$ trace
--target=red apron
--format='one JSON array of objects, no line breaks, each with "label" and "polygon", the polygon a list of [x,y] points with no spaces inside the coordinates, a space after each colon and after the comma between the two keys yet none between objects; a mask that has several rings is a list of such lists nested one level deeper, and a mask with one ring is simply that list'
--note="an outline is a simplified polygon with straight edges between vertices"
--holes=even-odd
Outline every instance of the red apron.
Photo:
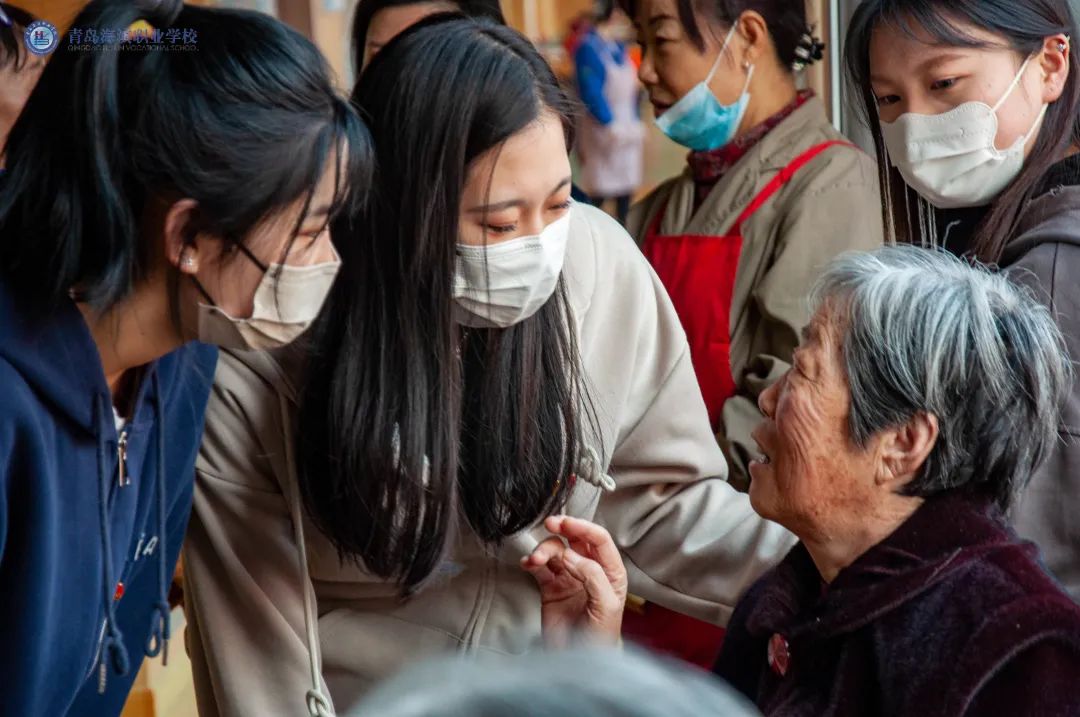
[{"label": "red apron", "polygon": [[[731,366],[731,306],[743,239],[743,228],[746,222],[805,166],[823,152],[834,146],[855,146],[843,141],[830,141],[815,146],[796,158],[770,181],[741,213],[725,235],[661,235],[659,231],[667,207],[662,208],[646,232],[643,251],[667,289],[687,334],[693,363],[714,432],[718,430],[723,403],[736,392]],[[630,639],[656,650],[675,655],[710,670],[718,655],[723,635],[722,629],[652,604],[646,604],[642,612],[627,610],[623,633]]]}]

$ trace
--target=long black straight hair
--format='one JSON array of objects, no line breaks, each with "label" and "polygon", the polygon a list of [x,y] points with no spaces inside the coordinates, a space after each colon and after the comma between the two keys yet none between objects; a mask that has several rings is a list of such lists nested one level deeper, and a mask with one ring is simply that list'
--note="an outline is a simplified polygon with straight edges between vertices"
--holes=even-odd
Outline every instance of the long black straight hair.
[{"label": "long black straight hair", "polygon": [[601,440],[581,369],[574,322],[563,279],[552,299],[533,317],[506,329],[464,329],[454,322],[452,289],[461,203],[470,165],[549,112],[561,119],[569,148],[572,143],[574,110],[550,68],[524,36],[495,23],[445,15],[428,19],[393,41],[374,58],[355,89],[354,100],[372,131],[377,157],[376,177],[364,211],[331,227],[345,266],[316,325],[299,420],[298,455],[300,485],[308,513],[344,558],[360,562],[368,570],[412,590],[433,572],[458,528],[461,515],[481,541],[493,545],[562,507],[570,493],[584,440]]},{"label": "long black straight hair", "polygon": [[[861,113],[873,137],[878,164],[883,202],[883,216],[890,240],[920,244],[926,243],[927,221],[913,220],[908,209],[923,201],[889,162],[877,114],[877,100],[870,81],[870,43],[874,31],[884,26],[914,37],[920,28],[941,45],[970,48],[987,47],[985,42],[966,33],[957,23],[970,24],[1000,37],[1023,58],[1041,50],[1046,38],[1058,34],[1078,38],[1075,18],[1067,0],[864,0],[853,15],[846,40],[845,63],[852,94],[861,98]],[[1063,157],[1070,145],[1080,145],[1080,56],[1070,48],[1068,81],[1061,98],[1049,107],[1036,141],[1019,176],[993,201],[989,212],[976,229],[971,253],[985,263],[998,263],[1013,236],[1021,213],[1046,171]]]},{"label": "long black straight hair", "polygon": [[187,6],[176,0],[92,0],[75,19],[73,28],[123,29],[142,18],[162,33],[174,27],[195,33],[194,51],[142,51],[121,45],[87,51],[71,44],[71,34],[65,36],[49,62],[11,132],[6,147],[7,170],[0,186],[0,273],[12,287],[42,311],[55,306],[77,287],[80,298],[102,311],[114,305],[154,268],[154,257],[164,251],[140,230],[141,218],[150,200],[188,197],[198,201],[198,225],[186,229],[240,242],[260,223],[300,200],[307,202],[332,156],[341,162],[333,213],[346,208],[367,184],[372,152],[366,128],[347,100],[336,92],[326,61],[310,41],[273,18],[261,13]]},{"label": "long black straight hair", "polygon": [[357,4],[353,20],[351,36],[354,72],[359,77],[363,63],[369,27],[376,13],[386,8],[440,2],[444,2],[455,7],[457,12],[470,17],[487,18],[500,24],[505,23],[499,0],[360,0]]}]

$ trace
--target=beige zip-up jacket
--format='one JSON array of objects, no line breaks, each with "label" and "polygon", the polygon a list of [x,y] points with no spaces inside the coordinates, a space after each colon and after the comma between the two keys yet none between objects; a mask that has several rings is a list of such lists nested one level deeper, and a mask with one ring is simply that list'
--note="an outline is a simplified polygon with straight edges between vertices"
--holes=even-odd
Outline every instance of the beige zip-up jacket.
[{"label": "beige zip-up jacket", "polygon": [[[763,418],[757,406],[758,396],[788,370],[803,327],[809,322],[808,293],[825,266],[837,255],[850,250],[870,250],[883,244],[881,201],[875,161],[857,148],[838,146],[827,149],[799,171],[783,189],[755,213],[743,227],[743,242],[731,305],[731,368],[737,393],[723,405],[719,438],[729,464],[731,483],[744,488],[749,483],[748,463],[759,451],[749,434]],[[631,233],[640,244],[660,209],[667,206],[659,231],[664,235],[692,234],[710,236],[726,234],[742,211],[781,170],[812,147],[833,140],[848,141],[829,124],[822,101],[812,97],[764,137],[719,181],[700,208],[694,212],[695,185],[689,170],[662,185],[633,208],[627,222]]]},{"label": "beige zip-up jacket", "polygon": [[[195,505],[184,552],[188,638],[201,716],[303,716],[308,690],[327,690],[342,715],[373,685],[408,663],[439,651],[516,655],[536,647],[541,629],[539,591],[518,562],[547,536],[542,527],[516,535],[494,552],[467,533],[459,538],[433,584],[405,602],[398,599],[397,588],[352,565],[342,565],[330,543],[302,515],[291,455],[299,373],[294,354],[222,354],[207,414],[204,444],[198,461]],[[714,623],[725,623],[742,592],[794,545],[794,536],[755,515],[747,498],[727,484],[725,462],[712,433],[689,358],[685,335],[666,293],[624,229],[593,207],[574,205],[564,274],[577,324],[582,361],[598,409],[603,451],[594,467],[584,466],[567,508],[569,514],[593,519],[608,528],[625,556],[633,593]]]}]

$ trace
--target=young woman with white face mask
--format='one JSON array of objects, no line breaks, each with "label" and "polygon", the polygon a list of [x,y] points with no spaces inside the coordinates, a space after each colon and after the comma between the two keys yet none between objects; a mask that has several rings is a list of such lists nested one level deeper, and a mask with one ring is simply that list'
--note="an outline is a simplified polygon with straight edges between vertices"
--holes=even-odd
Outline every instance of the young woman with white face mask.
[{"label": "young woman with white face mask", "polygon": [[[853,17],[847,44],[847,68],[854,86],[859,90],[874,138],[881,170],[885,220],[889,236],[897,241],[940,247],[1003,267],[1018,281],[1029,285],[1053,308],[1074,359],[1080,358],[1080,284],[1074,278],[1080,267],[1080,64],[1071,44],[1078,30],[1068,0],[866,0]],[[1023,493],[1013,514],[1018,533],[1040,545],[1047,565],[1074,598],[1080,599],[1080,533],[1075,516],[1080,507],[1080,387],[1074,387],[1065,407],[1060,439],[1047,461]]]},{"label": "young woman with white face mask", "polygon": [[[804,298],[823,267],[839,252],[877,247],[882,241],[875,167],[870,157],[850,145],[829,123],[823,103],[810,91],[797,89],[799,70],[821,57],[822,45],[813,38],[802,0],[621,0],[638,31],[643,56],[639,77],[649,94],[661,130],[690,151],[685,172],[658,187],[632,210],[627,225],[668,290],[688,335],[692,358],[713,426],[730,465],[733,482],[745,489],[749,481],[748,465],[760,452],[749,434],[763,418],[757,406],[758,395],[787,370],[809,316]],[[685,625],[659,608],[646,609],[648,624],[638,626],[638,615],[629,614],[627,626],[652,646],[676,652],[708,669],[715,659],[720,639],[701,625]]]},{"label": "young woman with white face mask", "polygon": [[719,623],[747,584],[791,546],[789,535],[755,516],[745,496],[731,489],[695,378],[685,337],[665,292],[626,232],[605,213],[569,200],[573,111],[550,69],[525,37],[489,22],[441,17],[427,20],[382,48],[361,77],[353,98],[368,119],[377,150],[378,170],[365,211],[333,227],[344,268],[308,346],[265,355],[223,355],[198,472],[197,504],[185,554],[189,642],[202,714],[267,715],[328,714],[329,697],[343,715],[377,682],[423,656],[444,651],[504,657],[534,649],[541,636],[541,600],[536,581],[520,564],[547,534],[543,518],[561,512],[592,518],[607,527],[628,559],[630,588],[649,599]]},{"label": "young woman with white face mask", "polygon": [[72,28],[122,30],[141,20],[163,34],[174,28],[195,34],[198,52],[170,52],[131,47],[130,40],[86,52],[64,35],[9,134],[0,193],[0,630],[0,684],[5,714],[118,716],[144,656],[167,658],[170,620],[167,596],[191,508],[194,468],[217,352],[211,344],[240,349],[264,349],[286,344],[313,322],[339,266],[327,227],[331,218],[349,199],[347,179],[364,184],[370,146],[361,120],[334,88],[328,68],[315,47],[299,34],[264,14],[188,7],[176,1],[93,0],[74,20]]}]

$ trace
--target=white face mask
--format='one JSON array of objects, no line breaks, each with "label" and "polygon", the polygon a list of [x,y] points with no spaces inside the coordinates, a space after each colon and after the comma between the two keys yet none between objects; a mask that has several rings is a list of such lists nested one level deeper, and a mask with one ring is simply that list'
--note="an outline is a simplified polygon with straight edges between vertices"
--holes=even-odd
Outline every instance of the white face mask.
[{"label": "white face mask", "polygon": [[563,217],[544,228],[539,235],[520,238],[489,246],[469,246],[459,244],[453,291],[456,306],[455,317],[460,324],[476,327],[509,327],[534,315],[553,295],[563,268],[569,237],[570,211]]},{"label": "white face mask", "polygon": [[942,209],[980,206],[989,203],[1015,179],[1023,167],[1025,145],[1032,135],[1037,132],[1048,108],[1045,103],[1031,130],[1006,150],[997,150],[994,144],[998,129],[997,111],[1018,85],[1031,60],[1027,59],[1001,99],[992,107],[982,102],[967,102],[945,113],[934,115],[904,114],[893,123],[881,122],[881,129],[890,160],[910,186],[933,205]]},{"label": "white face mask", "polygon": [[[268,350],[284,346],[292,342],[307,330],[318,315],[337,275],[342,262],[335,252],[333,261],[311,266],[295,266],[274,264],[266,269],[254,295],[254,309],[250,318],[236,319],[216,306],[200,303],[198,307],[198,338],[201,342],[236,350]],[[261,266],[259,262],[245,250],[244,253]]]}]

